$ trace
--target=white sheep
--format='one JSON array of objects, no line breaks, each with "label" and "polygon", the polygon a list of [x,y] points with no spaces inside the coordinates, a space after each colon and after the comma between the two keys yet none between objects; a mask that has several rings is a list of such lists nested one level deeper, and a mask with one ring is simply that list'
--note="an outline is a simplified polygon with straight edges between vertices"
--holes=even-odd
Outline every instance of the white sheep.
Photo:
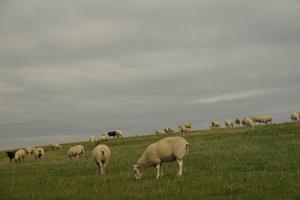
[{"label": "white sheep", "polygon": [[90,136],[89,142],[92,143],[96,142],[96,138],[93,134],[92,136]]},{"label": "white sheep", "polygon": [[255,125],[253,121],[250,117],[244,117],[242,121],[242,124],[247,127],[253,128],[254,130]]},{"label": "white sheep", "polygon": [[217,129],[222,127],[221,126],[221,125],[219,121],[212,121],[211,124],[210,128],[212,129],[217,128]]},{"label": "white sheep", "polygon": [[26,153],[24,149],[19,149],[21,150],[16,151],[14,159],[15,162],[20,162],[24,161],[24,160]]},{"label": "white sheep", "polygon": [[188,132],[189,131],[191,130],[185,126],[181,124],[181,125],[178,126],[179,131],[183,134]]},{"label": "white sheep", "polygon": [[225,122],[225,127],[228,128],[233,128],[234,124],[233,120],[231,119],[226,119]]},{"label": "white sheep", "polygon": [[190,130],[191,132],[192,124],[191,122],[183,122],[178,126],[183,126],[187,128],[189,132]]},{"label": "white sheep", "polygon": [[55,150],[62,149],[62,146],[56,143],[51,143],[50,142],[49,147],[50,152],[51,150]]},{"label": "white sheep", "polygon": [[152,144],[148,146],[142,155],[138,160],[135,166],[133,166],[133,170],[135,179],[141,179],[142,173],[143,175],[144,170],[150,167],[156,167],[157,171],[156,179],[163,176],[162,165],[163,162],[168,162],[177,161],[179,166],[178,175],[179,177],[183,175],[183,158],[187,155],[188,151],[189,144],[184,138],[180,137],[169,137],[162,139],[157,142]]},{"label": "white sheep", "polygon": [[300,117],[299,114],[296,113],[298,112],[295,112],[291,114],[291,120],[294,122],[300,121],[299,120]]},{"label": "white sheep", "polygon": [[109,140],[109,136],[108,133],[104,132],[100,135],[100,137],[98,141],[101,142],[99,143],[105,142]]},{"label": "white sheep", "polygon": [[76,157],[77,160],[80,155],[84,156],[84,147],[81,145],[75,145],[77,146],[70,147],[68,151],[68,154],[67,154],[70,160],[70,158],[72,158]]},{"label": "white sheep", "polygon": [[116,133],[116,137],[119,138],[123,138],[124,136],[123,137],[123,132],[120,130],[116,130],[115,133]]},{"label": "white sheep", "polygon": [[36,149],[35,147],[26,147],[25,150],[26,152],[29,156],[30,158],[31,154],[33,154]]},{"label": "white sheep", "polygon": [[94,160],[97,168],[97,172],[99,175],[99,171],[100,169],[100,174],[104,174],[109,161],[111,157],[111,152],[110,148],[107,145],[101,144],[94,148],[94,150],[92,152],[92,157]]},{"label": "white sheep", "polygon": [[257,123],[262,123],[267,124],[272,122],[272,116],[270,115],[258,115],[256,116],[252,116],[250,117],[254,123],[259,122]]},{"label": "white sheep", "polygon": [[36,149],[35,149],[34,153],[33,153],[35,157],[35,160],[41,159],[42,161],[44,157],[44,149],[42,148],[38,148]]}]

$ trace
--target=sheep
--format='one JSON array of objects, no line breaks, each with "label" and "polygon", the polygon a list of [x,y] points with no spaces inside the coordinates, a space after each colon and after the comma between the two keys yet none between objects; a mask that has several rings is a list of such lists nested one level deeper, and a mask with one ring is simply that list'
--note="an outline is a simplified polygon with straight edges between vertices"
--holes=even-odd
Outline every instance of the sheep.
[{"label": "sheep", "polygon": [[233,120],[231,119],[226,119],[225,122],[225,127],[228,128],[233,128],[234,124]]},{"label": "sheep", "polygon": [[191,132],[192,124],[191,122],[183,122],[178,126],[183,126],[187,128],[189,132],[190,130]]},{"label": "sheep", "polygon": [[212,129],[217,128],[217,129],[222,127],[221,126],[221,125],[219,121],[212,121],[211,124],[210,128]]},{"label": "sheep", "polygon": [[77,160],[80,155],[84,156],[84,147],[81,145],[75,145],[77,146],[70,147],[68,151],[68,155],[67,153],[69,159],[76,157]]},{"label": "sheep", "polygon": [[299,121],[300,116],[295,112],[291,114],[291,119],[294,123],[298,121]]},{"label": "sheep", "polygon": [[163,129],[165,133],[173,133],[175,131],[171,128],[165,128]]},{"label": "sheep", "polygon": [[111,157],[111,152],[110,148],[107,145],[101,144],[97,146],[96,146],[92,152],[92,158],[94,159],[96,166],[97,170],[97,174],[99,174],[99,170],[100,170],[100,174],[105,174],[105,171],[109,161]]},{"label": "sheep", "polygon": [[120,130],[116,130],[115,133],[116,133],[116,137],[119,138],[123,138],[124,136],[123,137],[123,132]]},{"label": "sheep", "polygon": [[254,123],[259,122],[257,123],[261,123],[268,124],[270,122],[271,124],[272,120],[272,116],[270,115],[258,115],[256,116],[252,116],[250,117]]},{"label": "sheep", "polygon": [[136,163],[133,167],[133,171],[135,179],[141,179],[143,173],[147,168],[152,167],[156,167],[157,171],[156,179],[163,176],[162,165],[163,162],[168,162],[177,161],[179,166],[178,173],[179,177],[183,175],[183,160],[185,156],[186,156],[188,152],[189,144],[184,138],[180,137],[167,137],[156,142],[148,146]]},{"label": "sheep", "polygon": [[95,136],[93,135],[91,136],[90,137],[89,142],[92,143],[94,143],[96,140]]},{"label": "sheep", "polygon": [[25,150],[26,152],[29,156],[29,158],[31,154],[33,154],[36,149],[35,147],[26,147]]},{"label": "sheep", "polygon": [[10,160],[10,164],[12,162],[15,156],[15,153],[17,152],[13,151],[7,151],[6,153]]},{"label": "sheep", "polygon": [[19,163],[23,161],[24,161],[24,160],[26,153],[24,149],[19,149],[21,150],[16,151],[15,156],[13,160],[16,162],[20,162]]},{"label": "sheep", "polygon": [[242,121],[242,124],[247,127],[253,128],[254,130],[255,124],[251,118],[249,117],[244,117]]},{"label": "sheep", "polygon": [[185,126],[181,124],[181,125],[178,126],[179,131],[183,134],[188,132],[190,129]]},{"label": "sheep", "polygon": [[100,137],[98,141],[100,143],[108,141],[110,137],[109,137],[108,133],[104,132],[100,135]]},{"label": "sheep", "polygon": [[240,126],[241,122],[242,121],[238,118],[237,117],[235,121],[236,125]]},{"label": "sheep", "polygon": [[39,148],[35,149],[35,151],[33,153],[35,157],[35,160],[41,159],[42,161],[44,158],[44,149],[42,148]]},{"label": "sheep", "polygon": [[49,147],[50,152],[51,150],[55,150],[62,149],[62,146],[56,143],[51,143],[50,142]]}]

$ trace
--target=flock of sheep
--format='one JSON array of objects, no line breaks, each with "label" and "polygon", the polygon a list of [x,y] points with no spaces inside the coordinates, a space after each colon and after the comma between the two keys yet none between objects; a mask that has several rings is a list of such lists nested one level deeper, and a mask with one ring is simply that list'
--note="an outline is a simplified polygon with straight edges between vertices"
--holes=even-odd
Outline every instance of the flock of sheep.
[{"label": "flock of sheep", "polygon": [[[136,163],[133,167],[133,171],[135,179],[140,179],[145,169],[152,167],[156,167],[157,173],[156,178],[163,177],[162,163],[165,162],[178,161],[178,176],[182,176],[183,172],[183,160],[188,153],[189,143],[184,138],[176,136],[177,137],[168,137],[160,140],[148,146]],[[104,174],[107,166],[112,154],[110,148],[103,143],[109,140],[111,137],[116,138],[122,138],[123,134],[121,130],[114,130],[116,131],[103,132],[98,139],[94,136],[90,136],[89,142],[97,145],[92,152],[92,158],[95,162],[98,174]],[[235,121],[231,119],[226,119],[224,123],[226,128],[233,128],[235,123],[238,127],[242,124],[246,127],[254,128],[255,123],[261,123],[268,124],[272,122],[272,115],[260,115],[258,116],[250,116],[244,117],[241,121],[238,117]],[[27,147],[27,148],[14,151],[7,151],[6,153],[10,160],[10,162],[23,162],[26,155],[35,157],[35,160],[43,160],[45,152],[43,148]],[[77,145],[69,148],[67,155],[69,159],[76,158],[77,160],[80,156],[84,156],[85,151],[83,145]],[[192,125],[190,122],[183,122],[178,127],[181,134],[191,131]],[[300,121],[300,112],[295,112],[291,114],[291,119],[294,123]],[[49,151],[62,149],[61,145],[54,143],[49,143]],[[160,130],[156,131],[157,134],[162,133],[172,133],[175,131],[170,128],[165,128]],[[210,127],[211,128],[221,128],[221,123],[218,121],[212,121]]]}]

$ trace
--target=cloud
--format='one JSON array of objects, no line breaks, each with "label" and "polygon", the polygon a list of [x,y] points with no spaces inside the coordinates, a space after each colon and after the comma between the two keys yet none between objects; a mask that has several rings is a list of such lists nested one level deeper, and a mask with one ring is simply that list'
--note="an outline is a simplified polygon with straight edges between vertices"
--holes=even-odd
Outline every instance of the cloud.
[{"label": "cloud", "polygon": [[264,94],[268,93],[275,90],[268,89],[264,90],[260,89],[256,90],[252,90],[241,92],[236,93],[219,95],[212,97],[201,98],[195,99],[189,102],[189,103],[194,104],[208,104],[215,103],[223,101],[232,101],[246,98]]}]

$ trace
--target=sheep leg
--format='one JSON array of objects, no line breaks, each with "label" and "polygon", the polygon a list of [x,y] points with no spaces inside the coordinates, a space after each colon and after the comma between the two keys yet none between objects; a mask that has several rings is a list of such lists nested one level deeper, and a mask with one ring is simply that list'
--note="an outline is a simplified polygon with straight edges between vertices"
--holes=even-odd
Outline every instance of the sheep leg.
[{"label": "sheep leg", "polygon": [[160,164],[158,164],[156,165],[157,173],[156,178],[157,180],[160,176]]},{"label": "sheep leg", "polygon": [[183,174],[183,161],[179,159],[177,160],[179,168],[178,171],[178,175],[180,178]]},{"label": "sheep leg", "polygon": [[163,171],[162,164],[160,164],[160,176],[161,178],[164,174]]}]

